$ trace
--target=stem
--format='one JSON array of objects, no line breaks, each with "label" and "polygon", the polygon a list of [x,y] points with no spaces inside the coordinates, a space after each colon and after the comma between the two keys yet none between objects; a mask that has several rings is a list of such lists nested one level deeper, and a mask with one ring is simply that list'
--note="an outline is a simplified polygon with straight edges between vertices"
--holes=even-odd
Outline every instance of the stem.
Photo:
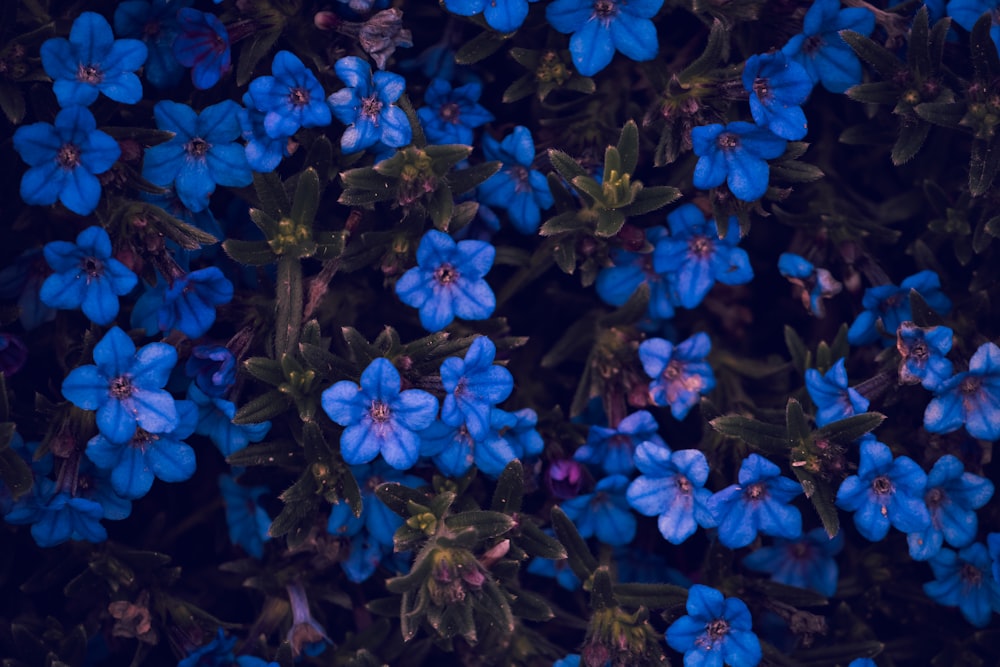
[{"label": "stem", "polygon": [[297,257],[283,256],[278,260],[277,271],[276,300],[276,322],[275,345],[277,359],[283,354],[291,354],[297,349],[303,316],[303,283],[301,263]]}]

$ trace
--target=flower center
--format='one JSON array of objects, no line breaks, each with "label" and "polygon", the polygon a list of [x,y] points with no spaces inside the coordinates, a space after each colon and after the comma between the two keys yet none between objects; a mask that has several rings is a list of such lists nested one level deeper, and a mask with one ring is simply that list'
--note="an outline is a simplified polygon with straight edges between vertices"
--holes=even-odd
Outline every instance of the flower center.
[{"label": "flower center", "polygon": [[886,495],[893,491],[893,487],[892,482],[888,477],[883,475],[874,479],[872,483],[872,489],[879,495]]},{"label": "flower center", "polygon": [[706,632],[711,640],[716,641],[724,637],[729,631],[730,627],[728,622],[724,619],[716,619],[706,625]]},{"label": "flower center", "polygon": [[300,87],[290,89],[288,98],[290,103],[293,107],[302,107],[307,105],[310,101],[310,95],[308,91]]},{"label": "flower center", "polygon": [[939,507],[945,499],[945,495],[939,487],[935,487],[928,491],[925,496],[925,502],[929,509],[933,509]]},{"label": "flower center", "polygon": [[160,34],[161,30],[161,25],[159,21],[155,20],[146,23],[143,29],[143,34],[148,38],[154,38]]},{"label": "flower center", "polygon": [[518,193],[524,192],[530,190],[529,173],[528,169],[520,165],[515,165],[506,169],[507,172],[515,182],[515,191]]},{"label": "flower center", "polygon": [[689,494],[693,491],[693,486],[691,482],[685,476],[681,475],[675,475],[675,484],[680,492],[685,494]]},{"label": "flower center", "polygon": [[690,252],[695,256],[699,258],[704,258],[710,255],[714,246],[710,239],[701,235],[696,235],[691,238],[688,243]]},{"label": "flower center", "polygon": [[376,400],[372,402],[369,412],[370,415],[373,420],[378,423],[386,423],[390,418],[391,414],[391,410],[388,404],[380,400]]},{"label": "flower center", "polygon": [[739,136],[731,132],[725,132],[720,134],[717,140],[717,146],[724,151],[729,151],[734,149],[739,146],[740,142]]},{"label": "flower center", "polygon": [[99,68],[96,65],[80,63],[78,67],[77,78],[78,81],[90,84],[100,84],[103,80],[103,74]]},{"label": "flower center", "polygon": [[373,96],[362,99],[362,115],[367,118],[374,120],[379,116],[383,106],[382,102],[377,98],[379,97],[373,95]]},{"label": "flower center", "polygon": [[670,361],[663,372],[663,378],[668,381],[672,381],[677,379],[683,374],[683,363],[677,360]]},{"label": "flower center", "polygon": [[766,485],[761,482],[757,482],[750,485],[746,488],[745,493],[748,499],[754,501],[762,499],[766,494]]},{"label": "flower center", "polygon": [[103,263],[95,257],[86,257],[81,263],[81,267],[89,278],[99,278],[103,273]]},{"label": "flower center", "polygon": [[806,38],[802,47],[802,51],[807,54],[813,54],[825,45],[825,43],[820,35],[813,35]]},{"label": "flower center", "polygon": [[960,578],[967,584],[973,586],[977,586],[981,585],[983,577],[982,571],[977,567],[971,563],[965,563],[960,570]]},{"label": "flower center", "polygon": [[447,285],[456,281],[459,276],[459,274],[453,265],[446,263],[442,263],[434,272],[434,278],[438,283]]},{"label": "flower center", "polygon": [[202,158],[208,151],[211,145],[201,138],[194,138],[185,145],[185,149],[188,154],[189,155],[196,158]]},{"label": "flower center", "polygon": [[114,378],[109,385],[109,390],[112,397],[119,400],[125,399],[131,396],[133,392],[133,387],[131,383],[131,378],[125,375]]},{"label": "flower center", "polygon": [[922,342],[917,342],[911,347],[909,356],[918,360],[923,361],[927,359],[929,355],[926,343]]},{"label": "flower center", "polygon": [[796,542],[791,547],[790,552],[794,559],[801,560],[805,559],[810,550],[807,544],[800,542]]},{"label": "flower center", "polygon": [[980,389],[981,383],[981,379],[973,376],[968,376],[960,382],[959,389],[962,394],[971,394],[975,393]]},{"label": "flower center", "polygon": [[71,143],[67,143],[60,147],[57,152],[56,160],[60,167],[67,169],[73,169],[80,164],[81,151],[77,146]]},{"label": "flower center", "polygon": [[455,124],[459,123],[460,108],[458,104],[454,102],[450,102],[441,106],[439,114],[442,120]]},{"label": "flower center", "polygon": [[769,101],[773,96],[769,87],[769,78],[757,77],[754,81],[752,88],[753,92],[760,99],[764,101]]},{"label": "flower center", "polygon": [[594,15],[600,20],[605,21],[609,21],[613,15],[617,12],[616,4],[614,0],[597,0],[594,4]]}]

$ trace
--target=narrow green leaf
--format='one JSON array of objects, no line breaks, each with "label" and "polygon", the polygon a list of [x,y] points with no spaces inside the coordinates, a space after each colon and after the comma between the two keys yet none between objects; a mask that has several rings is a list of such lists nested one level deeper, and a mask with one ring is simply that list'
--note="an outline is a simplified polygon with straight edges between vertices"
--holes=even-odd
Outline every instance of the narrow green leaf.
[{"label": "narrow green leaf", "polygon": [[250,241],[235,239],[226,239],[222,245],[224,251],[235,261],[245,265],[254,266],[265,266],[273,263],[278,259],[266,241],[258,240]]},{"label": "narrow green leaf", "polygon": [[793,398],[789,398],[786,407],[786,416],[787,438],[786,442],[791,446],[806,446],[810,441],[811,430],[807,419],[799,402]]},{"label": "narrow green leaf", "polygon": [[917,105],[914,109],[915,113],[922,119],[936,125],[953,129],[958,129],[961,127],[960,123],[967,111],[967,104],[963,101],[956,102],[924,103]]},{"label": "narrow green leaf", "polygon": [[848,417],[826,425],[817,430],[814,437],[815,440],[827,440],[838,444],[847,445],[875,429],[886,419],[885,415],[875,412],[868,412]]},{"label": "narrow green leaf", "polygon": [[929,50],[931,62],[931,71],[940,67],[942,60],[948,33],[950,29],[952,21],[950,17],[943,17],[937,21],[931,31],[929,43]]},{"label": "narrow green leaf", "polygon": [[795,368],[803,375],[808,365],[808,357],[809,353],[803,342],[796,331],[791,327],[785,324],[784,331],[784,336],[785,342]]},{"label": "narrow green leaf", "polygon": [[275,389],[267,392],[243,405],[237,410],[232,420],[234,424],[255,424],[270,420],[284,413],[292,403],[288,395]]},{"label": "narrow green leaf", "polygon": [[839,531],[839,516],[835,504],[835,493],[829,482],[818,477],[807,471],[804,466],[797,466],[793,460],[792,471],[802,486],[805,494],[813,505],[829,537],[834,537]]},{"label": "narrow green leaf", "polygon": [[539,234],[543,236],[551,236],[562,233],[580,230],[587,226],[577,211],[568,211],[559,214],[547,220],[540,228]]},{"label": "narrow green leaf", "polygon": [[303,463],[302,452],[296,443],[290,440],[273,440],[259,443],[251,443],[246,447],[232,454],[225,459],[232,466],[248,467],[255,466],[281,466],[300,467]]},{"label": "narrow green leaf", "polygon": [[777,455],[788,452],[791,445],[786,428],[781,425],[770,424],[738,415],[728,415],[712,419],[709,423],[714,429],[725,436],[737,438],[757,449],[769,455]]},{"label": "narrow green leaf", "polygon": [[668,584],[620,583],[614,585],[614,594],[622,606],[631,608],[644,607],[651,610],[667,609],[684,605],[687,599],[688,591],[684,587]]},{"label": "narrow green leaf", "polygon": [[990,82],[1000,71],[1000,56],[991,35],[993,20],[990,12],[985,12],[975,23],[971,32],[970,40],[971,56],[976,80],[983,82]]},{"label": "narrow green leaf", "polygon": [[471,510],[449,516],[444,520],[449,529],[458,531],[467,528],[473,528],[480,539],[495,537],[508,532],[516,525],[512,517],[501,512],[482,510]]},{"label": "narrow green leaf", "polygon": [[884,78],[889,79],[897,72],[903,68],[903,63],[889,50],[865,36],[850,30],[841,30],[839,34],[844,41],[851,47],[860,58],[874,67]]},{"label": "narrow green leaf", "polygon": [[891,158],[894,165],[899,166],[911,160],[921,149],[929,133],[931,127],[929,123],[920,120],[904,119],[901,123],[898,137],[891,151]]},{"label": "narrow green leaf", "polygon": [[311,231],[319,205],[320,191],[319,176],[315,169],[309,168],[299,174],[294,197],[290,217],[299,228],[303,228]]},{"label": "narrow green leaf", "polygon": [[240,51],[236,75],[237,86],[242,87],[248,84],[254,76],[254,71],[259,62],[267,55],[283,31],[279,27],[266,30],[259,30],[252,34]]},{"label": "narrow green leaf", "polygon": [[481,33],[464,44],[455,54],[455,62],[460,65],[470,65],[478,62],[488,57],[497,51],[506,39],[503,34],[489,30]]},{"label": "narrow green leaf", "polygon": [[621,159],[621,172],[630,174],[634,173],[637,167],[639,151],[639,138],[637,125],[634,120],[630,120],[623,126],[617,146],[617,150]]},{"label": "narrow green leaf", "polygon": [[554,615],[546,597],[524,589],[516,590],[516,597],[510,604],[511,611],[514,616],[530,621],[543,622],[550,620]]},{"label": "narrow green leaf", "polygon": [[990,188],[1000,167],[1000,154],[995,141],[973,140],[969,169],[969,174],[970,193],[975,197],[985,194]]},{"label": "narrow green leaf", "polygon": [[19,454],[7,446],[6,446],[0,450],[0,479],[8,490],[15,500],[27,493],[31,489],[33,482],[33,476],[31,470]]},{"label": "narrow green leaf", "polygon": [[773,165],[771,166],[771,174],[775,180],[789,183],[804,183],[813,182],[824,177],[824,173],[820,168],[808,163],[795,160]]},{"label": "narrow green leaf", "polygon": [[252,357],[243,361],[243,367],[250,375],[259,380],[274,387],[278,387],[287,380],[279,361],[265,357]]},{"label": "narrow green leaf", "polygon": [[531,520],[522,518],[520,525],[520,534],[514,538],[515,544],[531,556],[555,560],[561,560],[567,558],[567,551],[559,541],[547,534]]},{"label": "narrow green leaf", "polygon": [[428,497],[425,493],[398,483],[393,482],[380,484],[375,490],[376,495],[391,511],[407,519],[411,516],[410,503],[425,506],[428,502]]},{"label": "narrow green leaf", "polygon": [[512,103],[525,98],[531,95],[535,92],[537,85],[535,76],[529,73],[517,79],[505,89],[502,98],[502,102],[507,103]]},{"label": "narrow green leaf", "polygon": [[479,164],[472,167],[449,173],[447,177],[447,182],[451,189],[454,195],[460,195],[470,191],[485,181],[500,170],[502,163],[498,161],[492,161]]},{"label": "narrow green leaf", "polygon": [[[290,210],[291,206],[283,184],[279,176],[273,172],[265,174],[254,171],[253,176],[255,190],[264,210],[273,218],[280,218]],[[268,230],[263,230],[266,235]]]},{"label": "narrow green leaf", "polygon": [[524,484],[523,467],[519,459],[514,459],[505,467],[497,481],[491,504],[491,509],[496,512],[501,512],[510,515],[520,512],[524,493]]},{"label": "narrow green leaf", "polygon": [[621,157],[616,147],[612,146],[607,146],[605,153],[603,167],[603,183],[610,183],[615,173],[620,178],[623,172],[622,167],[622,162]]},{"label": "narrow green leaf", "polygon": [[718,18],[714,18],[709,34],[705,49],[702,54],[683,70],[678,76],[679,81],[686,83],[694,79],[705,75],[729,58],[730,38],[730,30]]},{"label": "narrow green leaf", "polygon": [[277,264],[276,296],[275,349],[280,354],[292,353],[297,349],[303,316],[303,290],[302,269],[299,258],[282,255]]},{"label": "narrow green leaf", "polygon": [[0,81],[0,108],[12,125],[19,125],[24,118],[26,113],[26,104],[24,96],[20,89],[11,82],[7,81]]},{"label": "narrow green leaf", "polygon": [[916,74],[917,78],[922,80],[932,73],[932,60],[929,41],[929,14],[925,4],[916,13],[911,24],[910,33],[907,45],[907,62],[910,70]]},{"label": "narrow green leaf", "polygon": [[865,103],[871,103],[883,105],[894,105],[898,102],[901,92],[898,86],[894,83],[887,81],[881,81],[858,84],[851,87],[844,93],[850,98],[855,101]]},{"label": "narrow green leaf", "polygon": [[594,178],[588,175],[580,175],[572,178],[570,182],[579,192],[588,196],[595,202],[604,202],[604,195],[602,187]]},{"label": "narrow green leaf", "polygon": [[556,149],[549,149],[548,154],[549,160],[556,171],[568,182],[572,182],[573,179],[580,176],[589,176],[585,169],[574,159],[564,152]]},{"label": "narrow green leaf", "polygon": [[631,203],[619,209],[627,218],[646,214],[664,207],[680,198],[682,193],[679,189],[668,186],[653,186],[640,189]]},{"label": "narrow green leaf", "polygon": [[577,530],[571,519],[566,514],[562,509],[557,506],[551,509],[551,520],[557,537],[566,550],[568,563],[576,576],[582,581],[587,581],[598,567],[598,563]]},{"label": "narrow green leaf", "polygon": [[616,608],[618,604],[613,591],[613,585],[607,566],[601,566],[594,572],[590,600],[591,609],[595,611]]},{"label": "narrow green leaf", "polygon": [[576,269],[576,248],[574,239],[570,238],[564,239],[553,248],[553,257],[558,267],[566,274],[572,274]]},{"label": "narrow green leaf", "polygon": [[608,238],[617,234],[625,224],[625,216],[621,211],[615,210],[599,210],[598,217],[595,233],[596,236]]}]

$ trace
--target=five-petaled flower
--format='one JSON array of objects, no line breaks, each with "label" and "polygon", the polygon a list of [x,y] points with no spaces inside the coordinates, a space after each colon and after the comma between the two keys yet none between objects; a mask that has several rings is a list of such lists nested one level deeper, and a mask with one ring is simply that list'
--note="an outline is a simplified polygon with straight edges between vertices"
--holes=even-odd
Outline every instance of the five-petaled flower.
[{"label": "five-petaled flower", "polygon": [[380,142],[393,149],[408,145],[412,138],[412,131],[405,113],[395,103],[405,90],[405,79],[400,75],[384,71],[372,72],[368,63],[358,57],[350,56],[339,59],[335,65],[335,73],[347,85],[328,97],[333,114],[343,123],[348,126],[341,138],[341,148],[344,153],[351,153],[367,149]]},{"label": "five-petaled flower", "polygon": [[482,90],[482,83],[472,82],[453,89],[446,79],[436,78],[431,81],[424,95],[424,101],[427,106],[420,108],[417,112],[428,140],[433,143],[442,144],[462,144],[471,145],[473,141],[473,129],[493,120],[494,116],[478,103]]},{"label": "five-petaled flower", "polygon": [[841,357],[824,375],[815,369],[807,369],[805,376],[806,388],[811,398],[817,407],[816,424],[821,427],[844,418],[865,412],[871,403],[855,389],[848,387],[848,380],[845,364],[845,359]]},{"label": "five-petaled flower", "polygon": [[709,465],[703,453],[694,449],[680,450],[672,453],[667,447],[644,441],[638,447],[635,454],[635,463],[642,474],[631,482],[627,491],[627,499],[630,506],[643,515],[658,517],[658,528],[665,539],[673,544],[681,544],[696,531],[699,525],[704,528],[716,527],[716,521],[706,505],[712,493],[704,488],[709,472]]},{"label": "five-petaled flower", "polygon": [[610,475],[599,481],[592,493],[581,495],[563,502],[561,506],[569,518],[573,520],[581,536],[585,538],[595,537],[604,544],[619,546],[629,544],[635,536],[636,528],[636,517],[631,513],[626,496],[629,480],[625,475]]},{"label": "five-petaled flower", "polygon": [[900,384],[914,384],[919,382],[926,390],[935,391],[943,382],[951,377],[954,365],[945,356],[952,348],[953,331],[945,326],[921,327],[909,321],[903,321],[897,331],[897,349],[901,357],[898,372]]},{"label": "five-petaled flower", "polygon": [[428,230],[417,248],[417,266],[406,271],[396,285],[396,293],[405,304],[419,309],[421,324],[429,331],[439,331],[452,322],[455,317],[467,320],[480,320],[488,318],[492,314],[496,304],[495,296],[484,277],[492,266],[495,256],[495,248],[487,242],[472,240],[456,241],[446,234],[436,230]]},{"label": "five-petaled flower", "polygon": [[512,374],[505,367],[494,364],[496,347],[488,337],[480,336],[470,346],[464,359],[453,357],[443,360],[440,369],[441,380],[447,394],[441,404],[441,421],[450,426],[457,427],[464,424],[474,439],[481,439],[489,432],[491,412],[494,407],[508,398],[513,389],[514,381]]},{"label": "five-petaled flower", "polygon": [[190,8],[181,8],[177,15],[180,33],[173,43],[173,51],[176,58],[181,65],[192,68],[191,76],[194,87],[203,90],[213,87],[231,67],[231,55],[229,34],[224,24],[215,15]]},{"label": "five-petaled flower", "polygon": [[787,585],[814,590],[827,597],[833,596],[837,588],[839,572],[835,557],[843,548],[845,542],[843,530],[831,539],[823,527],[817,527],[794,540],[776,539],[774,545],[758,549],[744,558],[742,562],[745,567],[758,572],[771,573],[771,580]]},{"label": "five-petaled flower", "polygon": [[715,376],[706,358],[711,349],[711,342],[707,334],[699,332],[676,346],[663,338],[650,338],[639,345],[639,357],[645,372],[652,380],[649,386],[649,396],[654,405],[669,406],[674,417],[679,420],[683,420],[701,397],[715,388]]},{"label": "five-petaled flower", "polygon": [[100,93],[117,102],[133,105],[142,99],[142,86],[135,72],[147,59],[147,46],[137,39],[115,39],[110,25],[104,17],[94,12],[83,12],[73,23],[69,38],[51,38],[41,46],[42,63],[46,73],[54,79],[53,90],[61,107],[76,105],[90,106]]},{"label": "five-petaled flower", "polygon": [[821,83],[830,92],[841,93],[862,80],[862,69],[858,57],[838,33],[843,30],[851,30],[867,37],[875,29],[875,14],[868,9],[861,7],[841,8],[841,0],[815,0],[804,16],[802,33],[792,37],[782,49],[782,53],[803,66],[814,83]]},{"label": "five-petaled flower", "polygon": [[178,426],[178,414],[173,396],[163,389],[177,360],[176,348],[164,343],[150,343],[137,350],[134,343],[124,331],[116,326],[109,330],[93,349],[94,365],[83,365],[72,370],[62,383],[62,395],[80,409],[97,411],[96,420],[101,434],[113,442],[123,442],[131,439],[139,427],[152,434],[165,433]]},{"label": "five-petaled flower", "polygon": [[736,199],[749,202],[759,199],[766,193],[769,181],[769,167],[767,160],[779,157],[784,153],[787,142],[768,129],[742,121],[736,121],[724,125],[716,124],[694,127],[691,132],[693,151],[699,158],[694,170],[693,183],[696,188],[706,189],[716,187],[725,182]]},{"label": "five-petaled flower", "polygon": [[275,138],[290,137],[302,127],[319,127],[329,125],[332,121],[330,108],[326,101],[323,89],[315,75],[291,52],[282,50],[275,55],[272,65],[272,76],[261,76],[250,82],[249,95],[255,108],[265,114],[263,125],[268,137]]},{"label": "five-petaled flower", "polygon": [[641,62],[653,59],[659,50],[656,29],[651,20],[661,9],[664,0],[557,0],[546,7],[546,18],[556,31],[566,34],[572,33],[570,40],[570,51],[574,63],[581,75],[590,76],[602,71],[611,61],[616,50],[633,60]]},{"label": "five-petaled flower", "polygon": [[545,176],[539,171],[531,168],[535,155],[535,148],[530,130],[523,126],[516,126],[512,133],[499,142],[487,135],[483,139],[483,150],[487,160],[500,160],[503,164],[502,169],[480,185],[477,192],[482,204],[505,209],[516,229],[525,234],[535,234],[541,222],[541,211],[552,207],[554,201]]},{"label": "five-petaled flower", "polygon": [[1000,584],[991,575],[991,561],[986,547],[981,543],[974,543],[958,552],[945,548],[929,561],[936,580],[923,584],[924,592],[932,599],[944,606],[953,607],[957,606],[967,621],[978,628],[986,627],[989,623],[993,613],[1000,613]]},{"label": "five-petaled flower", "polygon": [[958,374],[940,384],[924,412],[924,426],[930,433],[948,433],[956,430],[964,424],[969,434],[975,438],[992,441],[1000,438],[1000,347],[993,343],[985,343],[979,347],[969,362],[969,370]]},{"label": "five-petaled flower", "polygon": [[790,60],[781,52],[752,55],[745,63],[742,78],[743,88],[750,93],[749,100],[752,117],[757,124],[766,127],[779,137],[790,140],[800,140],[807,134],[807,121],[801,106],[811,94],[813,83],[805,69],[799,63]]},{"label": "five-petaled flower", "polygon": [[911,290],[916,290],[932,310],[941,315],[947,314],[951,307],[951,301],[942,291],[939,276],[934,271],[924,270],[904,279],[899,287],[889,284],[881,285],[866,289],[862,301],[865,310],[859,314],[848,330],[848,342],[855,346],[869,344],[879,339],[880,333],[877,325],[880,323],[887,336],[881,339],[885,346],[892,344],[901,322],[913,320],[909,295]]},{"label": "five-petaled flower", "polygon": [[746,604],[736,597],[725,598],[721,592],[711,587],[695,584],[689,590],[686,607],[687,614],[676,620],[666,631],[666,641],[670,647],[684,654],[685,667],[720,667],[725,664],[735,667],[754,667],[761,661],[762,649],[758,638],[752,631],[752,619]]},{"label": "five-petaled flower", "polygon": [[13,137],[14,148],[30,167],[21,179],[20,194],[25,203],[32,205],[48,205],[60,201],[70,210],[80,215],[89,215],[96,208],[101,196],[101,184],[97,177],[110,169],[120,156],[121,152],[119,145],[111,136],[97,129],[95,118],[89,110],[81,106],[71,106],[59,111],[54,124],[40,122],[18,128]]},{"label": "five-petaled flower", "polygon": [[137,276],[113,256],[110,238],[104,228],[93,226],[81,231],[75,242],[55,241],[46,244],[44,251],[45,259],[55,272],[43,282],[39,296],[46,305],[59,309],[73,309],[80,308],[91,321],[102,326],[110,324],[118,314],[119,306],[118,297],[129,293],[137,283]]},{"label": "five-petaled flower", "polygon": [[388,464],[398,470],[406,470],[415,465],[420,454],[420,438],[417,432],[430,426],[438,412],[438,400],[432,395],[420,389],[400,390],[401,380],[399,373],[387,358],[375,358],[361,375],[360,386],[350,381],[337,382],[322,393],[321,403],[325,412],[334,422],[346,427],[340,439],[341,456],[348,465],[367,463],[381,454]]}]

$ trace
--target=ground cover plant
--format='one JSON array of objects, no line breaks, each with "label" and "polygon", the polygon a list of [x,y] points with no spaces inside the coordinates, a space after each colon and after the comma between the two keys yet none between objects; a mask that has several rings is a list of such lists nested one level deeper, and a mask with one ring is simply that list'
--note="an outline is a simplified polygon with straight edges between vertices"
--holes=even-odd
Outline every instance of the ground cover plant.
[{"label": "ground cover plant", "polygon": [[581,665],[787,666],[991,665],[1000,653],[1000,530],[991,445],[1000,438],[1000,20],[993,0],[885,3],[880,0],[324,0],[18,0],[0,6],[0,517],[0,658],[4,666]]}]

